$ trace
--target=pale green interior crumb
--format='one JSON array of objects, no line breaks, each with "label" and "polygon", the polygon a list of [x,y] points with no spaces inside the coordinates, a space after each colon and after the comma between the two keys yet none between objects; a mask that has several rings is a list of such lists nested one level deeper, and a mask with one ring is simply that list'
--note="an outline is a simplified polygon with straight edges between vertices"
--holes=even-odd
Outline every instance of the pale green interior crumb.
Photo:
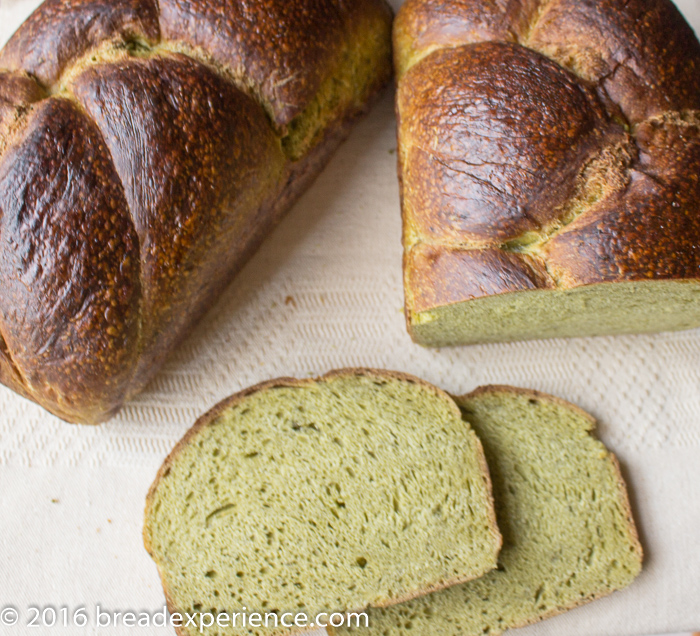
[{"label": "pale green interior crumb", "polygon": [[[254,611],[269,612],[306,611],[311,618],[320,611],[356,610],[405,598],[429,586],[476,577],[495,567],[500,538],[493,528],[493,509],[479,458],[483,459],[476,436],[459,416],[453,402],[419,385],[401,380],[350,375],[300,388],[276,388],[257,392],[227,410],[211,424],[199,431],[179,453],[160,483],[146,512],[146,536],[175,607],[188,612]],[[271,634],[264,629],[211,629],[206,634]]]},{"label": "pale green interior crumb", "polygon": [[569,290],[546,290],[515,292],[474,299],[411,315],[412,336],[420,344],[434,347],[544,338],[606,335],[681,330],[700,326],[700,281],[649,281],[626,283],[606,283],[579,287]]},{"label": "pale green interior crumb", "polygon": [[472,636],[499,633],[506,629],[530,623],[628,585],[642,568],[634,533],[628,522],[624,496],[613,461],[603,445],[589,435],[590,420],[564,405],[502,391],[459,400],[465,416],[483,442],[493,481],[498,521],[504,540],[497,569],[479,579],[384,610],[370,610],[368,629],[337,629],[336,634],[346,636]]}]

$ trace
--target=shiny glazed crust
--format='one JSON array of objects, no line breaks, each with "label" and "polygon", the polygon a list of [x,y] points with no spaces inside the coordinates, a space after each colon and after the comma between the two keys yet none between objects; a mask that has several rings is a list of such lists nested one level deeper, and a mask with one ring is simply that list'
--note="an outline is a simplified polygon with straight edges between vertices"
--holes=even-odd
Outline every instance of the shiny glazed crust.
[{"label": "shiny glazed crust", "polygon": [[223,0],[46,0],[0,51],[0,381],[68,421],[94,424],[110,417],[151,378],[174,345],[190,330],[283,214],[310,183],[391,74],[389,33],[392,13],[383,0],[261,0],[254,3]]},{"label": "shiny glazed crust", "polygon": [[477,298],[518,291],[574,288],[590,284],[655,280],[697,280],[700,276],[700,43],[671,0],[407,0],[397,16],[394,29],[395,63],[398,74],[399,161],[404,229],[404,272],[409,330],[417,313]]}]

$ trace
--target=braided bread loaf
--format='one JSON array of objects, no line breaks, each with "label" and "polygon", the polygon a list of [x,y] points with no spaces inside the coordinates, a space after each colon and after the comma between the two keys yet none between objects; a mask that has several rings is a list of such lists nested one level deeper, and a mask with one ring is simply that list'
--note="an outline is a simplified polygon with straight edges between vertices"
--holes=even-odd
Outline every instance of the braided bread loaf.
[{"label": "braided bread loaf", "polygon": [[198,319],[259,244],[268,231],[316,175],[391,73],[390,42],[391,10],[380,0],[46,0],[0,51],[0,381],[68,421],[94,423],[108,418],[153,375],[171,348]]},{"label": "braided bread loaf", "polygon": [[700,325],[700,43],[671,0],[407,0],[397,17],[394,30],[395,61],[398,72],[399,161],[404,225],[406,311],[409,328],[415,341],[432,346],[520,339],[681,329]]}]

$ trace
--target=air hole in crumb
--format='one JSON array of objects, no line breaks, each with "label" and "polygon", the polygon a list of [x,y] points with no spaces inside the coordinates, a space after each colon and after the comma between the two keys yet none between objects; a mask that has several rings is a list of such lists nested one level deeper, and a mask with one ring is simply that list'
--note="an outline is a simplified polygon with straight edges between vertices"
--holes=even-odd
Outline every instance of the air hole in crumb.
[{"label": "air hole in crumb", "polygon": [[215,570],[210,570],[205,573],[205,577],[208,578],[212,579],[216,577],[217,573]]},{"label": "air hole in crumb", "polygon": [[368,563],[366,558],[362,557],[358,557],[356,561],[359,567],[364,569]]}]

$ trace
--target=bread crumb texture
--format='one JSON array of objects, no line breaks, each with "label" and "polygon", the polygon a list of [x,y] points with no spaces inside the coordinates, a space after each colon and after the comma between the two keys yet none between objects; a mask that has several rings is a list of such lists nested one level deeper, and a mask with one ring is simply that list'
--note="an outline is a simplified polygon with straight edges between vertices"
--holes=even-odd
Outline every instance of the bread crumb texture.
[{"label": "bread crumb texture", "polygon": [[463,636],[492,635],[546,618],[629,585],[641,570],[642,553],[617,461],[591,433],[595,421],[580,409],[549,396],[506,387],[486,387],[458,400],[465,420],[470,423],[483,443],[493,483],[498,522],[504,541],[496,569],[478,579],[386,609],[369,611],[369,629],[337,629],[336,636]]},{"label": "bread crumb texture", "polygon": [[[273,382],[233,399],[201,420],[171,454],[151,489],[145,515],[144,541],[159,568],[171,609],[186,612],[256,611],[277,613],[303,611],[313,618],[318,612],[353,611],[373,606],[386,606],[454,583],[472,579],[494,568],[502,539],[497,531],[489,479],[480,443],[451,398],[431,386],[409,377],[377,372],[348,371],[314,381]],[[207,634],[278,634],[289,630],[239,628],[209,628]]]}]

